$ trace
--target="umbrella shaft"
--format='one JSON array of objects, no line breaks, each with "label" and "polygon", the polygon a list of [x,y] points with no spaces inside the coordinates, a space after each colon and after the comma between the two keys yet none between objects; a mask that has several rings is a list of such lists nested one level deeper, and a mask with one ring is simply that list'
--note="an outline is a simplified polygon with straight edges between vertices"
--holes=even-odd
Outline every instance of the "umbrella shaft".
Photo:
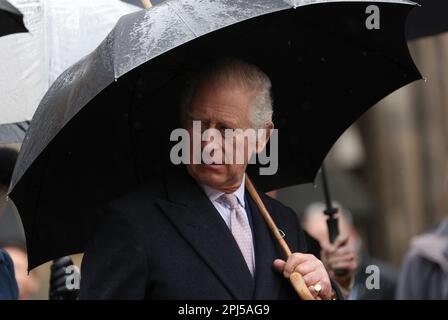
[{"label": "umbrella shaft", "polygon": [[339,234],[338,219],[331,216],[327,219],[327,224],[329,233],[329,237],[330,243],[334,243],[335,239],[337,238]]}]

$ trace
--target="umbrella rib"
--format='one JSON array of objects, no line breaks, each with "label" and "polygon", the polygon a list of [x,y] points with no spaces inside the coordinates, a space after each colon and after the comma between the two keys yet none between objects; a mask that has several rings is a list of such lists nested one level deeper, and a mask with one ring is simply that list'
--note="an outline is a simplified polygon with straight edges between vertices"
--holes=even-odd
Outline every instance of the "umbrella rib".
[{"label": "umbrella rib", "polygon": [[193,29],[180,14],[171,4],[170,1],[167,1],[166,3],[174,12],[177,16],[184,24],[194,35],[195,37],[199,37],[200,35],[196,33]]}]

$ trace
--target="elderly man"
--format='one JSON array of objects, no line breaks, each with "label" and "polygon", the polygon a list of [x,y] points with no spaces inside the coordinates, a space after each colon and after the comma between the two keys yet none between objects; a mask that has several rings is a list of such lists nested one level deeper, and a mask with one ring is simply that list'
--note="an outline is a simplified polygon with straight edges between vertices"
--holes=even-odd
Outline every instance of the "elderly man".
[{"label": "elderly man", "polygon": [[[312,294],[323,299],[330,299],[334,293],[327,273],[321,261],[306,252],[306,246],[302,230],[293,211],[267,196],[261,195],[263,201],[279,228],[286,233],[285,239],[294,253],[287,261],[281,260],[282,252],[271,235],[254,202],[245,189],[245,171],[252,153],[260,153],[269,138],[269,131],[273,128],[272,117],[271,84],[269,78],[255,66],[236,59],[221,59],[205,67],[192,77],[191,85],[187,88],[182,105],[182,119],[184,127],[193,136],[199,134],[193,130],[193,121],[200,121],[201,129],[214,129],[223,132],[227,129],[265,128],[268,133],[263,141],[254,147],[243,140],[244,146],[231,144],[235,150],[247,150],[242,164],[227,161],[203,162],[177,166],[161,179],[157,179],[111,203],[104,221],[87,248],[83,262],[80,298],[89,299],[118,299],[122,298],[141,299],[293,299],[298,297],[287,279],[292,272],[296,271],[301,273]],[[222,151],[223,159],[227,157],[225,148],[229,142],[210,141],[201,143],[201,149],[210,148],[215,152]],[[315,290],[318,284],[322,290]]]}]

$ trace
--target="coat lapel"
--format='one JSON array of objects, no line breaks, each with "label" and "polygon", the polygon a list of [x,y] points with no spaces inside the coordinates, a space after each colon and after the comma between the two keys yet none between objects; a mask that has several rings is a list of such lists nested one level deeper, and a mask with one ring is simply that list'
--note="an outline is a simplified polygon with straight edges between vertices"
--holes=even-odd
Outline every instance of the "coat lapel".
[{"label": "coat lapel", "polygon": [[197,183],[183,170],[167,174],[165,182],[168,200],[157,200],[158,205],[181,234],[208,265],[235,299],[251,299],[253,294],[254,282],[236,242],[227,226],[213,205]]}]

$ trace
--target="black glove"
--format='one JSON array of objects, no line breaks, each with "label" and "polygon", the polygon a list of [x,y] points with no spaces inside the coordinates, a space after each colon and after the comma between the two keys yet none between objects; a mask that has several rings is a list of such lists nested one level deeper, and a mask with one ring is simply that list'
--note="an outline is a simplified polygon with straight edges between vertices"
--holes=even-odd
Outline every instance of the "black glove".
[{"label": "black glove", "polygon": [[[80,279],[80,275],[78,270],[73,263],[72,259],[68,256],[53,260],[53,264],[51,266],[50,284],[49,293],[49,300],[76,300],[78,296],[79,291],[79,287],[76,282],[77,279]],[[68,267],[72,266],[73,270],[69,269],[66,273]]]}]

